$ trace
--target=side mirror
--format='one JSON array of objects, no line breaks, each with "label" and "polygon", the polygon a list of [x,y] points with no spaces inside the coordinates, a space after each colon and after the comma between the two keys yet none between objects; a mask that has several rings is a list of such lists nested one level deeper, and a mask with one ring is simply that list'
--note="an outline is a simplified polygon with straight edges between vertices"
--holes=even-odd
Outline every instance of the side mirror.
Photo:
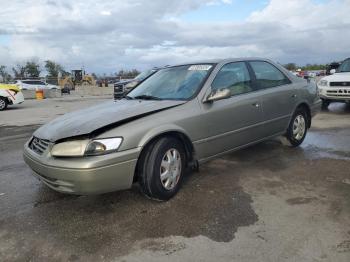
[{"label": "side mirror", "polygon": [[331,69],[330,72],[330,74],[335,74],[336,72],[336,70],[335,69]]},{"label": "side mirror", "polygon": [[219,89],[221,90],[216,90],[211,92],[208,96],[204,102],[213,102],[219,100],[226,99],[231,97],[231,91],[228,89]]}]

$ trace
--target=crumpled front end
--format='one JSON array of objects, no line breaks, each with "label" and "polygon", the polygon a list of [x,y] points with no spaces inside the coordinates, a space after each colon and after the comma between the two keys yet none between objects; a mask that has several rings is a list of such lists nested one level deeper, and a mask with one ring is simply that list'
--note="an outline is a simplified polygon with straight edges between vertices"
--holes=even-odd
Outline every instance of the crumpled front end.
[{"label": "crumpled front end", "polygon": [[16,85],[0,84],[0,96],[5,97],[6,97],[9,103],[9,104],[13,105],[16,104],[20,104],[24,102],[24,98],[23,94],[19,88]]},{"label": "crumpled front end", "polygon": [[30,167],[37,178],[54,190],[64,193],[83,195],[98,194],[131,188],[132,184],[138,156],[140,152],[139,148],[128,150],[107,155],[90,157],[63,158],[53,157],[50,152],[53,146],[52,142],[33,137],[25,144],[23,156],[25,161]]}]

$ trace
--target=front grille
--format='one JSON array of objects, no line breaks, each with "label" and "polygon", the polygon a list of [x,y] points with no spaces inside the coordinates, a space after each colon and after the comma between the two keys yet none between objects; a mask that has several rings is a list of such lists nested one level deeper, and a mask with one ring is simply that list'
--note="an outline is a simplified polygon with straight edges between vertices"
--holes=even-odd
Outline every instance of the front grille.
[{"label": "front grille", "polygon": [[114,92],[121,93],[123,92],[123,85],[115,85],[114,88]]},{"label": "front grille", "polygon": [[40,155],[42,155],[46,149],[47,149],[49,145],[49,141],[45,140],[35,137],[33,137],[29,144],[29,148],[35,152]]},{"label": "front grille", "polygon": [[330,82],[330,86],[345,87],[350,87],[350,82],[343,81],[345,82]]},{"label": "front grille", "polygon": [[346,90],[346,89],[344,90],[327,90],[327,95],[330,96],[337,97],[346,98],[350,98],[350,90]]}]

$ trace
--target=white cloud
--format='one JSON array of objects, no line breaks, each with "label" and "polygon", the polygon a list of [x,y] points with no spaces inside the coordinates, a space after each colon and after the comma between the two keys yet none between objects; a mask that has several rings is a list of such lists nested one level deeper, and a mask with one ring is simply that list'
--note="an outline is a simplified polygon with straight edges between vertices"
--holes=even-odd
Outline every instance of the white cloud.
[{"label": "white cloud", "polygon": [[104,10],[100,12],[101,15],[108,16],[112,15],[113,14],[109,11]]},{"label": "white cloud", "polygon": [[212,0],[210,1],[205,5],[210,6],[211,6],[223,4],[232,4],[232,0]]},{"label": "white cloud", "polygon": [[65,1],[42,0],[35,1],[23,0],[13,0],[8,5],[4,4],[0,13],[0,39],[2,34],[10,36],[8,43],[0,45],[0,61],[10,66],[16,62],[35,57],[45,60],[52,59],[64,64],[68,70],[84,66],[88,71],[103,72],[112,72],[122,68],[135,67],[141,69],[148,67],[216,57],[257,56],[269,57],[278,61],[303,63],[312,62],[327,62],[349,56],[350,29],[350,0],[332,0],[323,4],[317,4],[312,0],[272,0],[261,10],[255,11],[243,22],[212,22],[209,17],[207,23],[181,21],[181,14],[195,10],[204,5],[217,3],[234,5],[235,1],[227,0],[151,0],[115,0],[96,1],[88,0]]}]

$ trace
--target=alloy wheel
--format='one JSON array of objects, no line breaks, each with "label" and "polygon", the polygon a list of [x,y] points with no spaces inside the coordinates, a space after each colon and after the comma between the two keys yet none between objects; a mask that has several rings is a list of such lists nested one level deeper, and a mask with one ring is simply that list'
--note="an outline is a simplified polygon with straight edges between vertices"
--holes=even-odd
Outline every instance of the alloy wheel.
[{"label": "alloy wheel", "polygon": [[180,179],[182,166],[181,161],[181,156],[178,150],[177,150],[173,148],[167,151],[163,156],[160,168],[160,178],[162,185],[166,190],[170,190],[174,189]]},{"label": "alloy wheel", "polygon": [[306,129],[306,124],[305,119],[303,115],[297,115],[295,119],[294,118],[293,127],[293,135],[296,140],[301,140],[303,137],[305,133]]}]

